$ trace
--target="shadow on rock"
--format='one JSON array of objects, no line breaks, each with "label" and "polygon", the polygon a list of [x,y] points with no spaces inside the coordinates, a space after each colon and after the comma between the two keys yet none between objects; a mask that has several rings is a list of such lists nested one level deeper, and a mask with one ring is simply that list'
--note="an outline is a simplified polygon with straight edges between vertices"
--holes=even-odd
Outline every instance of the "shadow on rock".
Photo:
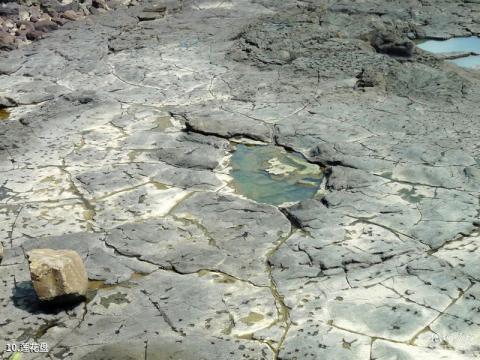
[{"label": "shadow on rock", "polygon": [[52,302],[43,302],[38,299],[32,284],[30,281],[23,281],[16,284],[16,285],[12,290],[12,294],[11,298],[15,307],[32,314],[47,314],[54,315],[64,311],[72,310],[79,305],[82,299],[77,297],[62,297],[62,298]]}]

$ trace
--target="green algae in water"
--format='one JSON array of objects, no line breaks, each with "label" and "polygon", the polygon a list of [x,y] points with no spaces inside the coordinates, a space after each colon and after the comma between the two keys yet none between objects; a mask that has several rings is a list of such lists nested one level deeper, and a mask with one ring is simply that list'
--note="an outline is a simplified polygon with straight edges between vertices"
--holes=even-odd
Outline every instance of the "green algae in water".
[{"label": "green algae in water", "polygon": [[290,153],[278,147],[270,145],[262,146],[250,146],[239,144],[231,159],[233,186],[238,193],[258,202],[278,205],[283,203],[300,201],[314,197],[318,190],[323,177],[321,169],[316,165],[307,162],[300,154]]}]

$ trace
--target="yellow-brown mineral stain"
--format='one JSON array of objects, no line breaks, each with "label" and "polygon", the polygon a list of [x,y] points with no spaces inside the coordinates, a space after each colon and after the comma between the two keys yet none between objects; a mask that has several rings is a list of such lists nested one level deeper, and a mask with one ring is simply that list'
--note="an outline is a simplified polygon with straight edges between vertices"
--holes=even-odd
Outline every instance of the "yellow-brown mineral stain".
[{"label": "yellow-brown mineral stain", "polygon": [[88,209],[90,210],[87,210],[83,211],[83,216],[84,220],[88,221],[89,220],[93,220],[93,219],[95,215],[95,214],[94,210]]},{"label": "yellow-brown mineral stain", "polygon": [[263,320],[264,319],[264,315],[259,313],[254,312],[250,312],[248,316],[244,317],[239,320],[249,326],[255,325],[257,323]]},{"label": "yellow-brown mineral stain", "polygon": [[161,116],[157,118],[156,121],[157,126],[151,130],[158,131],[163,131],[173,126],[173,125],[170,119],[170,116]]},{"label": "yellow-brown mineral stain", "polygon": [[5,110],[7,109],[1,109],[0,107],[0,121],[2,120],[6,120],[8,119],[10,115],[9,111]]}]

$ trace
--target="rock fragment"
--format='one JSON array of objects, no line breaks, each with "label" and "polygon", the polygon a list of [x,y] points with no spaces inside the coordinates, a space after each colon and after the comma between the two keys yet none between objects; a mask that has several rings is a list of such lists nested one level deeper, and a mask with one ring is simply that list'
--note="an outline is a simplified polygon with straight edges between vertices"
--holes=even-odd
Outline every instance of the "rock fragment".
[{"label": "rock fragment", "polygon": [[0,16],[13,16],[18,14],[19,13],[18,4],[12,3],[5,3],[7,4],[2,4],[0,7]]},{"label": "rock fragment", "polygon": [[34,24],[35,30],[42,32],[47,32],[52,31],[58,29],[58,25],[52,21],[48,20],[42,20],[40,21],[39,21]]},{"label": "rock fragment", "polygon": [[371,44],[377,52],[395,56],[407,57],[411,57],[413,53],[414,46],[413,42],[408,39],[404,39],[398,35],[382,32],[379,32],[372,34],[370,40]]},{"label": "rock fragment", "polygon": [[110,10],[110,9],[105,0],[93,0],[92,3],[92,5],[96,8],[100,8],[106,10]]},{"label": "rock fragment", "polygon": [[17,103],[12,99],[8,97],[4,96],[0,96],[0,108],[4,108],[13,107],[17,105]]},{"label": "rock fragment", "polygon": [[14,48],[14,44],[15,40],[14,36],[8,33],[0,31],[0,50],[10,50]]},{"label": "rock fragment", "polygon": [[26,33],[26,38],[29,40],[37,40],[41,39],[44,35],[44,33],[40,31],[34,30],[33,30]]},{"label": "rock fragment", "polygon": [[161,6],[146,7],[138,16],[139,20],[142,21],[149,21],[158,19],[164,17],[167,11],[167,10],[166,6],[163,6],[159,5]]},{"label": "rock fragment", "polygon": [[63,13],[63,17],[68,20],[73,21],[77,20],[82,16],[81,14],[76,12],[72,10],[68,10]]},{"label": "rock fragment", "polygon": [[35,291],[40,301],[51,301],[59,303],[69,302],[82,299],[86,295],[88,284],[87,274],[82,260],[77,252],[70,250],[34,249],[27,253],[29,263],[31,278]]},{"label": "rock fragment", "polygon": [[372,88],[374,87],[385,88],[386,84],[384,74],[380,71],[371,66],[370,68],[365,68],[356,76],[357,80],[356,87],[358,89]]}]

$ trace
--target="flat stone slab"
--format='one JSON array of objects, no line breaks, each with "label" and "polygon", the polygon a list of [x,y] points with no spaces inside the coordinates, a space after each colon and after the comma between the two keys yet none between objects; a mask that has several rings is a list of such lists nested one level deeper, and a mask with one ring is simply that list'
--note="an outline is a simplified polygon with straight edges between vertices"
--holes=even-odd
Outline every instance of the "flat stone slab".
[{"label": "flat stone slab", "polygon": [[[480,87],[478,71],[462,69],[410,45],[415,38],[443,39],[480,33],[474,14],[480,11],[480,3],[459,1],[411,2],[372,0],[357,2],[300,2],[292,0],[174,1],[148,1],[71,22],[41,40],[0,56],[0,103],[8,108],[0,118],[0,243],[3,248],[0,271],[0,355],[6,357],[6,343],[48,342],[49,354],[22,354],[22,359],[153,359],[157,358],[208,359],[463,359],[479,357],[478,278],[480,159],[478,126]],[[232,156],[236,146],[267,145],[283,153],[301,153],[306,163],[323,173],[309,199],[275,206],[243,197],[232,183]],[[24,253],[36,248],[76,251],[85,264],[88,279],[87,302],[71,306],[44,307],[37,301]],[[264,170],[275,177],[292,170],[273,159]]]}]

